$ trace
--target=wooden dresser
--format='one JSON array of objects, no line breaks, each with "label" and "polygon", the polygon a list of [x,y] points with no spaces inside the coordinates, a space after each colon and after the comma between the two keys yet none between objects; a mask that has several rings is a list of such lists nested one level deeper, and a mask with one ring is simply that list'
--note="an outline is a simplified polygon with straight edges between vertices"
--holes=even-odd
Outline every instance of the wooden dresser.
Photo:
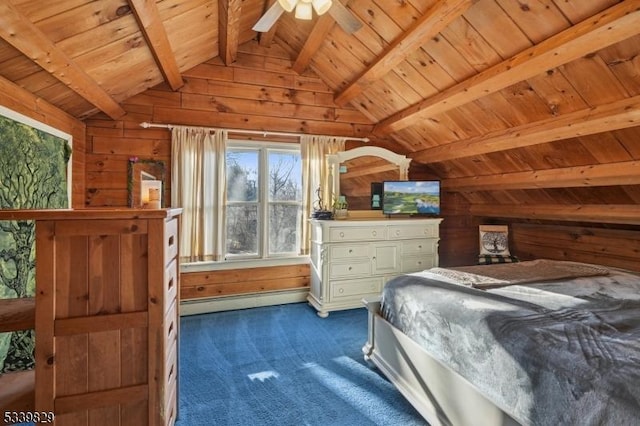
[{"label": "wooden dresser", "polygon": [[362,302],[363,297],[379,295],[385,283],[391,278],[400,274],[419,271],[438,265],[439,225],[442,219],[381,219],[377,220],[311,220],[311,286],[308,300],[318,311],[319,316],[326,317],[330,311],[364,306]]},{"label": "wooden dresser", "polygon": [[126,209],[116,210],[0,210],[0,220],[36,220],[35,379],[33,386],[35,397],[34,410],[40,412],[54,412],[56,425],[171,425],[175,423],[177,412],[178,370],[179,294],[178,231],[179,209],[145,210]]}]

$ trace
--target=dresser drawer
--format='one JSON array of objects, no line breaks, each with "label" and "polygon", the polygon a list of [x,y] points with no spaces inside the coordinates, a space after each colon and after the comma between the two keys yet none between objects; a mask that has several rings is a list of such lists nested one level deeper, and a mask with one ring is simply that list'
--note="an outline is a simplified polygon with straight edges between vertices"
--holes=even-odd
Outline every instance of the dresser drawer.
[{"label": "dresser drawer", "polygon": [[165,262],[168,263],[177,256],[178,252],[178,219],[173,219],[165,222]]},{"label": "dresser drawer", "polygon": [[172,344],[177,341],[178,326],[177,319],[178,321],[177,312],[177,305],[175,301],[171,305],[166,314],[164,318],[163,325],[163,329],[164,333],[163,337],[165,346],[165,360],[169,354],[169,350]]},{"label": "dresser drawer", "polygon": [[436,238],[439,234],[439,228],[437,224],[429,223],[430,224],[416,225],[417,224],[409,225],[389,225],[389,239],[402,239],[425,238]]},{"label": "dresser drawer", "polygon": [[175,385],[167,391],[169,396],[168,397],[168,402],[165,408],[164,413],[165,424],[169,426],[174,426],[176,421],[177,405],[177,399],[176,390],[177,386]]},{"label": "dresser drawer", "polygon": [[177,380],[177,341],[173,341],[172,343],[168,342],[167,343],[170,347],[166,358],[164,362],[164,382],[167,388],[175,384]]},{"label": "dresser drawer", "polygon": [[366,244],[346,244],[342,245],[334,245],[330,247],[330,259],[335,261],[341,259],[350,259],[362,257],[369,257],[370,251],[370,245]]},{"label": "dresser drawer", "polygon": [[411,256],[403,257],[401,261],[401,272],[405,273],[416,272],[422,271],[436,266],[434,256],[430,255],[425,255],[423,256]]},{"label": "dresser drawer", "polygon": [[330,231],[330,241],[334,242],[341,241],[361,241],[384,240],[387,238],[387,229],[383,225],[378,227],[348,227],[332,228]]},{"label": "dresser drawer", "polygon": [[343,298],[358,298],[372,294],[379,294],[382,289],[382,277],[373,277],[366,279],[360,279],[345,281],[334,281],[330,283],[330,299],[333,301]]},{"label": "dresser drawer", "polygon": [[165,308],[165,313],[168,311],[172,303],[176,300],[177,294],[178,281],[177,270],[177,259],[174,258],[165,269],[164,278],[164,297],[163,301]]},{"label": "dresser drawer", "polygon": [[432,254],[436,252],[437,244],[437,239],[421,239],[419,240],[413,240],[403,241],[401,247],[401,251],[403,255],[412,254]]},{"label": "dresser drawer", "polygon": [[175,424],[177,411],[177,383],[174,379],[174,381],[168,384],[164,390],[165,394],[164,419],[164,424],[169,426],[173,426]]},{"label": "dresser drawer", "polygon": [[357,277],[360,277],[370,275],[371,271],[371,265],[368,259],[364,262],[356,262],[344,264],[336,263],[329,264],[330,278]]}]

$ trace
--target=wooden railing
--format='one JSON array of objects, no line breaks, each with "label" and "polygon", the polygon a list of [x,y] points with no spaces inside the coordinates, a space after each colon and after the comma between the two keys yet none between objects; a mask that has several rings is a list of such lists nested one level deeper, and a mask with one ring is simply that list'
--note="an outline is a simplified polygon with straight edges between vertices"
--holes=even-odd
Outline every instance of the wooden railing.
[{"label": "wooden railing", "polygon": [[[17,371],[0,375],[0,413],[12,411],[20,412],[33,411],[35,405],[34,400],[35,374],[34,370],[28,370],[26,371]],[[0,299],[0,332],[8,332],[33,329],[35,325],[35,302],[34,298],[13,298],[9,299]],[[2,419],[0,424],[4,424]]]}]

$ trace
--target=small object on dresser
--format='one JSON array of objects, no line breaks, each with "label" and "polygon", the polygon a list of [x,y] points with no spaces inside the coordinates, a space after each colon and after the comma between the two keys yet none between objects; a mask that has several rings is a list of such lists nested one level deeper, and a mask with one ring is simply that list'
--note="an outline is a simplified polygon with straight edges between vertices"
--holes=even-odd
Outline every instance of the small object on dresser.
[{"label": "small object on dresser", "polygon": [[317,210],[313,212],[312,212],[311,216],[313,219],[324,220],[329,220],[333,219],[333,212],[325,210]]},{"label": "small object on dresser", "polygon": [[333,212],[326,209],[322,197],[322,191],[319,186],[316,191],[317,199],[314,203],[314,210],[311,214],[311,218],[321,220],[329,220],[333,219]]},{"label": "small object on dresser", "polygon": [[340,195],[338,200],[334,202],[334,218],[337,219],[346,219],[348,215],[348,206],[345,195]]},{"label": "small object on dresser", "polygon": [[348,210],[346,209],[336,209],[334,213],[334,218],[338,220],[343,219],[347,219],[348,215]]}]

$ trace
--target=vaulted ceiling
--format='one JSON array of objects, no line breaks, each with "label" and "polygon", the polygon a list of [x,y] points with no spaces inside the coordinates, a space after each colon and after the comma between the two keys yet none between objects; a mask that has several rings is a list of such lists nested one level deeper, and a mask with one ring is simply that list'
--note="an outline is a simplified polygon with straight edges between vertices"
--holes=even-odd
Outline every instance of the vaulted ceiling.
[{"label": "vaulted ceiling", "polygon": [[333,92],[336,105],[353,107],[370,121],[372,141],[408,155],[446,180],[446,188],[466,192],[466,198],[514,205],[515,199],[541,203],[559,191],[565,200],[586,203],[615,196],[616,203],[640,203],[640,54],[640,0],[341,0],[364,26],[350,35],[341,29],[329,14],[304,22],[285,12],[268,33],[257,33],[251,28],[275,0],[1,0],[0,5],[0,75],[82,120],[100,111],[115,119],[125,114],[121,102],[162,82],[177,91],[184,83],[183,72],[217,56],[226,64],[233,64],[240,46],[253,40],[266,47],[274,45],[288,53],[294,71],[316,73]]}]

